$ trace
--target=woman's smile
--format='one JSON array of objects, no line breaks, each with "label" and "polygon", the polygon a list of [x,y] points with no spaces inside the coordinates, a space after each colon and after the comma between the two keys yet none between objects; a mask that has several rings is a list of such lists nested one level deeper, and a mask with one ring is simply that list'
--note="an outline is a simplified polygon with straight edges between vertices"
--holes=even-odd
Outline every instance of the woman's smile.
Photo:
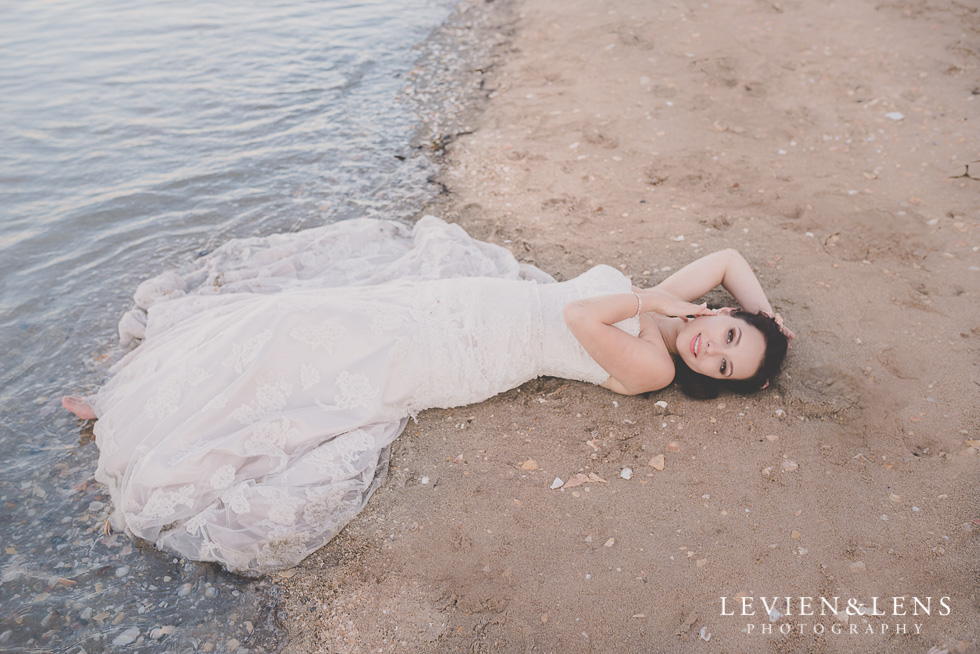
[{"label": "woman's smile", "polygon": [[[722,379],[746,379],[752,377],[758,369],[765,351],[765,341],[760,331],[744,321],[725,314],[702,316],[683,325],[677,336],[677,350],[689,368],[701,374]],[[686,341],[689,347],[685,348],[680,344]]]}]

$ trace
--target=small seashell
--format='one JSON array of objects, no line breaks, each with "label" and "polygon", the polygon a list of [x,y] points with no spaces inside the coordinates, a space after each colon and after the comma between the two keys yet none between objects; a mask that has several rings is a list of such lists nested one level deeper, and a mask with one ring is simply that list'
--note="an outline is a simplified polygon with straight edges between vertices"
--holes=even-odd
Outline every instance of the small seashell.
[{"label": "small seashell", "polygon": [[550,487],[552,490],[560,488],[564,485],[564,482],[558,477],[556,477],[552,483]]}]

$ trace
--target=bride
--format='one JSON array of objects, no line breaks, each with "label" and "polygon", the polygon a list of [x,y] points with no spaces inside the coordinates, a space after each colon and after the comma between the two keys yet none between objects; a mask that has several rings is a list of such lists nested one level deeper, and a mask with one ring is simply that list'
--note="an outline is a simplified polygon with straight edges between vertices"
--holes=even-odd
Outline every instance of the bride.
[{"label": "bride", "polygon": [[[298,233],[232,241],[209,255],[200,268],[182,276],[169,272],[141,284],[135,295],[136,307],[119,322],[123,345],[141,342],[112,368],[113,377],[91,397],[63,397],[63,405],[81,419],[93,419],[100,456],[95,478],[108,486],[113,502],[112,526],[191,559],[218,562],[238,574],[261,574],[294,565],[326,543],[357,514],[385,475],[389,445],[419,411],[479,402],[543,374],[598,384],[616,393],[637,394],[662,389],[676,380],[689,395],[713,397],[722,385],[744,393],[764,388],[779,370],[792,334],[774,313],[748,263],[734,250],[720,251],[696,260],[651,289],[639,289],[616,269],[601,265],[561,284],[533,266],[518,263],[506,249],[470,238],[461,228],[427,215],[412,228],[395,222],[357,219]],[[713,309],[690,303],[720,284],[730,292],[743,309]]]}]

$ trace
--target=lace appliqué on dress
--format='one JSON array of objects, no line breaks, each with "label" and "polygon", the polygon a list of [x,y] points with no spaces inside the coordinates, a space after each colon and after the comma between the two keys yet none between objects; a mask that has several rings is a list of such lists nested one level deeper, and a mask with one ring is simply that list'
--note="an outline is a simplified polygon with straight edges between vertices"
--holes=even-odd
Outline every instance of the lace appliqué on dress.
[{"label": "lace appliqu\u00e9 on dress", "polygon": [[276,411],[280,411],[286,407],[288,397],[293,391],[293,385],[285,381],[284,375],[281,373],[274,377],[268,378],[257,384],[254,402],[240,405],[229,414],[232,418],[244,425],[249,425]]},{"label": "lace appliqu\u00e9 on dress", "polygon": [[312,326],[306,325],[297,327],[290,331],[290,337],[297,341],[307,345],[314,351],[321,349],[328,354],[333,354],[335,344],[343,337],[345,331],[340,321],[333,319],[323,321],[319,326]]},{"label": "lace appliqu\u00e9 on dress", "polygon": [[204,411],[220,410],[226,406],[230,398],[225,393],[220,393],[214,397],[201,409]]},{"label": "lace appliqu\u00e9 on dress", "polygon": [[185,386],[195,387],[210,378],[210,373],[200,368],[183,369],[180,373],[167,378],[160,385],[159,389],[146,405],[145,410],[148,416],[153,419],[159,420],[177,411]]},{"label": "lace appliqu\u00e9 on dress", "polygon": [[347,485],[336,484],[306,489],[306,496],[307,502],[303,512],[303,519],[310,525],[319,530],[332,531],[345,521],[352,509],[356,511],[358,501],[345,500],[351,493]]},{"label": "lace appliqu\u00e9 on dress", "polygon": [[258,522],[257,525],[274,526],[291,526],[296,523],[297,511],[303,503],[301,499],[291,496],[285,488],[266,488],[258,485],[254,490],[259,497],[268,501],[269,507],[265,515],[269,518]]},{"label": "lace appliqu\u00e9 on dress", "polygon": [[309,390],[321,382],[321,376],[319,370],[313,364],[302,364],[300,370],[300,377],[303,390]]},{"label": "lace appliqu\u00e9 on dress", "polygon": [[306,460],[317,468],[318,472],[325,480],[334,481],[348,479],[362,470],[355,463],[361,461],[363,453],[374,450],[375,444],[374,439],[362,430],[357,429],[337,436],[307,455]]},{"label": "lace appliqu\u00e9 on dress", "polygon": [[216,490],[222,490],[230,486],[234,481],[236,473],[236,468],[228,463],[217,468],[211,476],[210,481],[211,486]]},{"label": "lace appliqu\u00e9 on dress", "polygon": [[236,343],[232,345],[232,354],[223,361],[223,365],[234,369],[236,373],[242,374],[246,366],[257,358],[265,345],[269,341],[273,338],[273,332],[267,329],[247,339],[244,343]]},{"label": "lace appliqu\u00e9 on dress", "polygon": [[220,496],[220,500],[237,515],[243,515],[251,512],[251,506],[246,496],[243,484],[239,484],[224,493]]},{"label": "lace appliqu\u00e9 on dress", "polygon": [[244,446],[245,453],[250,456],[265,455],[278,458],[284,462],[287,461],[284,448],[292,430],[290,421],[286,418],[277,419],[255,426],[245,441]]},{"label": "lace appliqu\u00e9 on dress", "polygon": [[337,392],[334,396],[334,404],[330,405],[317,400],[316,404],[324,411],[344,410],[361,407],[368,408],[378,399],[379,391],[373,385],[369,377],[359,373],[351,373],[345,370],[339,374],[336,380]]},{"label": "lace appliqu\u00e9 on dress", "polygon": [[159,489],[154,490],[143,507],[141,513],[146,518],[155,519],[168,518],[174,515],[177,505],[193,506],[195,486],[191,484],[182,487],[176,491],[170,492]]}]

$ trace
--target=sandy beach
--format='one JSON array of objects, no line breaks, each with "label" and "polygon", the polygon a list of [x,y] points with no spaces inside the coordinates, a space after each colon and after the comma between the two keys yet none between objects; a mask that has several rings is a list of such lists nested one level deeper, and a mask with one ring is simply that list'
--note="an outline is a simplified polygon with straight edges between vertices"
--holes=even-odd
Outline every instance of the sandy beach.
[{"label": "sandy beach", "polygon": [[[695,402],[674,389],[628,398],[587,384],[543,378],[476,406],[424,413],[395,443],[388,479],[358,518],[327,547],[277,578],[283,583],[290,654],[322,652],[977,652],[980,638],[980,532],[977,299],[980,276],[980,10],[957,0],[818,2],[796,0],[653,3],[634,0],[499,0],[470,5],[490,46],[468,81],[480,108],[425,141],[445,159],[440,181],[447,191],[429,210],[565,280],[600,262],[616,266],[640,285],[653,285],[690,260],[721,248],[737,247],[756,270],[776,309],[796,333],[783,377],[764,393]],[[727,297],[717,292],[707,300],[722,307]]]}]

